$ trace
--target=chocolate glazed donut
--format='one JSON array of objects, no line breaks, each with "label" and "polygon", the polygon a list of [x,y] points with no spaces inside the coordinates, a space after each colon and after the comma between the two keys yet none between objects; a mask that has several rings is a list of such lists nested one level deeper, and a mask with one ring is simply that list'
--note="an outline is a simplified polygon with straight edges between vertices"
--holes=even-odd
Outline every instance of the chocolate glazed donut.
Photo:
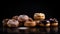
[{"label": "chocolate glazed donut", "polygon": [[58,26],[58,20],[55,18],[50,18],[49,21],[50,19],[51,26]]},{"label": "chocolate glazed donut", "polygon": [[41,27],[42,26],[49,27],[50,25],[50,21],[48,20],[44,20],[39,23]]}]

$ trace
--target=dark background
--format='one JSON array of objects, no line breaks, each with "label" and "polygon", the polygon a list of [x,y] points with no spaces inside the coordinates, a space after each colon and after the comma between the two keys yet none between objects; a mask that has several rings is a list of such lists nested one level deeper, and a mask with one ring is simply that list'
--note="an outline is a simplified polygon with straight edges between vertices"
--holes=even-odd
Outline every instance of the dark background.
[{"label": "dark background", "polygon": [[46,19],[53,18],[57,18],[60,22],[59,12],[58,5],[57,1],[47,1],[49,2],[45,1],[47,2],[43,1],[44,2],[40,1],[34,1],[36,2],[32,1],[20,1],[18,2],[9,2],[11,3],[7,2],[9,3],[4,3],[4,10],[2,14],[4,14],[2,16],[2,20],[6,18],[10,18],[15,15],[26,14],[30,17],[34,18],[33,17],[34,13],[38,12],[42,12],[46,14]]}]

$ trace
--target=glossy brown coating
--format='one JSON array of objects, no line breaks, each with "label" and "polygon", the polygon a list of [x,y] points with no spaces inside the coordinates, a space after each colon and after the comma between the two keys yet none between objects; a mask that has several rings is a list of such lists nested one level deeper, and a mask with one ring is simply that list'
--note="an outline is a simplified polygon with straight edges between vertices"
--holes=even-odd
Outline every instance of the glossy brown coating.
[{"label": "glossy brown coating", "polygon": [[50,21],[48,20],[45,20],[41,21],[42,22],[38,24],[41,26],[44,26],[49,27],[50,25]]},{"label": "glossy brown coating", "polygon": [[55,18],[50,18],[51,27],[52,26],[58,26],[58,20]]}]

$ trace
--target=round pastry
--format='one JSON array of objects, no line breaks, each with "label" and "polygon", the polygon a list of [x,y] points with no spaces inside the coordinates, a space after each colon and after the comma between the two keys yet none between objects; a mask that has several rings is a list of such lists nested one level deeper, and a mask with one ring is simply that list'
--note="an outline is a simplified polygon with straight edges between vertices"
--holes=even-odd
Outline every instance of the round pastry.
[{"label": "round pastry", "polygon": [[5,19],[2,21],[3,25],[3,26],[7,26],[7,23],[9,19]]},{"label": "round pastry", "polygon": [[40,22],[40,26],[44,26],[49,27],[50,25],[50,21],[48,20],[44,20]]},{"label": "round pastry", "polygon": [[24,26],[29,26],[30,27],[31,26],[32,27],[36,25],[37,24],[33,21],[26,21],[24,24]]},{"label": "round pastry", "polygon": [[43,13],[35,13],[34,15],[34,19],[37,20],[44,20],[45,18],[45,14]]},{"label": "round pastry", "polygon": [[12,18],[16,20],[18,20],[18,16],[13,16]]},{"label": "round pastry", "polygon": [[[36,26],[39,27],[40,25],[40,20],[33,20],[36,22]],[[41,25],[43,26],[42,23]]]},{"label": "round pastry", "polygon": [[38,24],[38,26],[44,26],[44,25],[41,20]]},{"label": "round pastry", "polygon": [[58,26],[58,20],[54,18],[52,19],[51,17],[50,20],[51,26]]},{"label": "round pastry", "polygon": [[19,15],[18,19],[19,23],[19,26],[24,26],[24,22],[28,20],[30,18],[26,15]]},{"label": "round pastry", "polygon": [[14,19],[10,19],[7,23],[8,27],[18,27],[19,26],[19,22],[18,21]]},{"label": "round pastry", "polygon": [[34,21],[30,18],[30,19],[25,22],[24,25],[25,26],[29,27],[33,27],[36,26],[36,22]]},{"label": "round pastry", "polygon": [[47,27],[50,26],[50,21],[48,20],[47,19],[45,27],[46,25]]},{"label": "round pastry", "polygon": [[[34,15],[34,19],[36,23],[36,26],[44,26],[44,24],[39,22],[42,21],[45,19],[45,14],[43,13],[35,13]],[[39,23],[40,23],[40,24],[39,25]]]},{"label": "round pastry", "polygon": [[26,15],[21,15],[18,17],[18,21],[22,21],[20,22],[28,20],[30,18]]}]

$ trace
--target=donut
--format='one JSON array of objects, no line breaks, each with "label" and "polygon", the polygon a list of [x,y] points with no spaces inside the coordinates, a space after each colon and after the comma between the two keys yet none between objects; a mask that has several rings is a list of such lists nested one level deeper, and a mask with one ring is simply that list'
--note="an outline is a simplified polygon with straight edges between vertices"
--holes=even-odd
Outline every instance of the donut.
[{"label": "donut", "polygon": [[29,19],[30,18],[26,15],[19,15],[18,20],[21,21],[25,21]]},{"label": "donut", "polygon": [[55,18],[50,18],[49,21],[50,19],[51,26],[58,26],[58,20]]},{"label": "donut", "polygon": [[36,22],[34,21],[30,18],[30,19],[25,22],[24,25],[25,26],[29,27],[33,27],[36,26]]},{"label": "donut", "polygon": [[35,13],[34,15],[34,19],[37,20],[44,20],[45,18],[45,14],[43,13]]},{"label": "donut", "polygon": [[44,21],[40,21],[39,25],[40,23],[40,27],[41,26],[49,27],[50,25],[50,21],[48,20],[42,20]]},{"label": "donut", "polygon": [[7,23],[8,27],[18,27],[19,26],[19,22],[18,21],[14,19],[10,19]]}]

